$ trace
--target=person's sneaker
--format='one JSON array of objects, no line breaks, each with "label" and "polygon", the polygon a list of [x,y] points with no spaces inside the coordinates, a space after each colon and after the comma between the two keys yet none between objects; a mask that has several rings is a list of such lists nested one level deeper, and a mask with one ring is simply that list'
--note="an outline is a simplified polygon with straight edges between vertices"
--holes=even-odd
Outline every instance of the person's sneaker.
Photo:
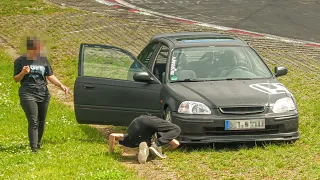
[{"label": "person's sneaker", "polygon": [[149,150],[148,146],[146,142],[142,142],[139,144],[139,148],[138,159],[139,163],[144,164],[145,164],[149,155]]},{"label": "person's sneaker", "polygon": [[154,142],[149,148],[149,150],[152,155],[163,159],[166,158],[166,154],[165,156],[162,152],[162,148],[157,146]]}]

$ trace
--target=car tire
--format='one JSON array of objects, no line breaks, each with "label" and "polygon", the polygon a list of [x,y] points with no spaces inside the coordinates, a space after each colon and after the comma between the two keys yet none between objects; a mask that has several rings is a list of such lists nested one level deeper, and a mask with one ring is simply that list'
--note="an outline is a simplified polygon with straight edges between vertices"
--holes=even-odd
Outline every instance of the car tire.
[{"label": "car tire", "polygon": [[165,111],[165,118],[164,116],[165,121],[172,122],[172,112],[170,107],[167,107]]}]

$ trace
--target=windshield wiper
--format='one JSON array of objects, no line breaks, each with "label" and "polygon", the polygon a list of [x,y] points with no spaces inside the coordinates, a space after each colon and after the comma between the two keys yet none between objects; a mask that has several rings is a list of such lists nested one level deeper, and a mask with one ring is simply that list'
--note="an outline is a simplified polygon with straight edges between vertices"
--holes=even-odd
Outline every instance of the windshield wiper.
[{"label": "windshield wiper", "polygon": [[227,80],[252,80],[252,78],[226,78],[228,79],[224,79]]},{"label": "windshield wiper", "polygon": [[206,79],[208,80],[203,80],[206,81],[224,81],[226,79]]},{"label": "windshield wiper", "polygon": [[214,81],[218,81],[231,80],[229,81],[234,80],[252,80],[252,78],[228,78],[226,79],[204,79],[206,80],[202,79],[204,80],[194,79],[187,79],[181,80],[171,81],[172,83],[179,82],[201,82]]},{"label": "windshield wiper", "polygon": [[183,80],[170,81],[173,83],[176,82],[203,82],[204,80],[190,79],[185,79]]}]

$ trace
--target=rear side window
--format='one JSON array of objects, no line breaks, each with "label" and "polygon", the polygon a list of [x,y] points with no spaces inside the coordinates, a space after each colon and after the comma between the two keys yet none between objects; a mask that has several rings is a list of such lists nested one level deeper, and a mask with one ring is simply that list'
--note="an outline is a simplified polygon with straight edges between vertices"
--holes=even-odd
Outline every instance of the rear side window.
[{"label": "rear side window", "polygon": [[163,45],[160,49],[160,50],[156,58],[153,68],[153,73],[157,78],[160,82],[163,82],[164,75],[166,67],[166,65],[168,58],[169,52],[169,48],[167,46]]},{"label": "rear side window", "polygon": [[137,57],[140,62],[147,67],[148,67],[148,65],[153,54],[156,48],[158,43],[152,43],[145,47],[146,48],[142,50],[142,52],[137,56],[139,57]]},{"label": "rear side window", "polygon": [[159,53],[156,58],[156,64],[166,64],[167,60],[168,60],[169,48],[166,46],[162,46],[160,51],[159,52]]}]

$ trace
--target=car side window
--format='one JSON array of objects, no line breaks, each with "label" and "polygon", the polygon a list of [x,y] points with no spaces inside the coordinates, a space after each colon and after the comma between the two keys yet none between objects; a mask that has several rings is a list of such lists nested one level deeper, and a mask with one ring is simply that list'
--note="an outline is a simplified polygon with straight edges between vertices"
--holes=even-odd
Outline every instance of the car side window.
[{"label": "car side window", "polygon": [[155,57],[155,62],[153,68],[152,67],[153,74],[157,77],[160,82],[162,82],[165,74],[166,64],[168,60],[169,50],[169,48],[167,46],[163,45],[160,49],[160,50],[156,58]]},{"label": "car side window", "polygon": [[139,57],[137,57],[140,62],[147,67],[148,67],[149,62],[158,44],[159,43],[153,43],[148,45],[147,45],[138,56]]},{"label": "car side window", "polygon": [[98,46],[88,46],[84,47],[83,52],[83,76],[88,76],[104,78],[113,79],[134,81],[133,78],[133,74],[137,72],[147,72],[148,70],[142,65],[130,54],[122,49],[106,47],[96,45]]}]

